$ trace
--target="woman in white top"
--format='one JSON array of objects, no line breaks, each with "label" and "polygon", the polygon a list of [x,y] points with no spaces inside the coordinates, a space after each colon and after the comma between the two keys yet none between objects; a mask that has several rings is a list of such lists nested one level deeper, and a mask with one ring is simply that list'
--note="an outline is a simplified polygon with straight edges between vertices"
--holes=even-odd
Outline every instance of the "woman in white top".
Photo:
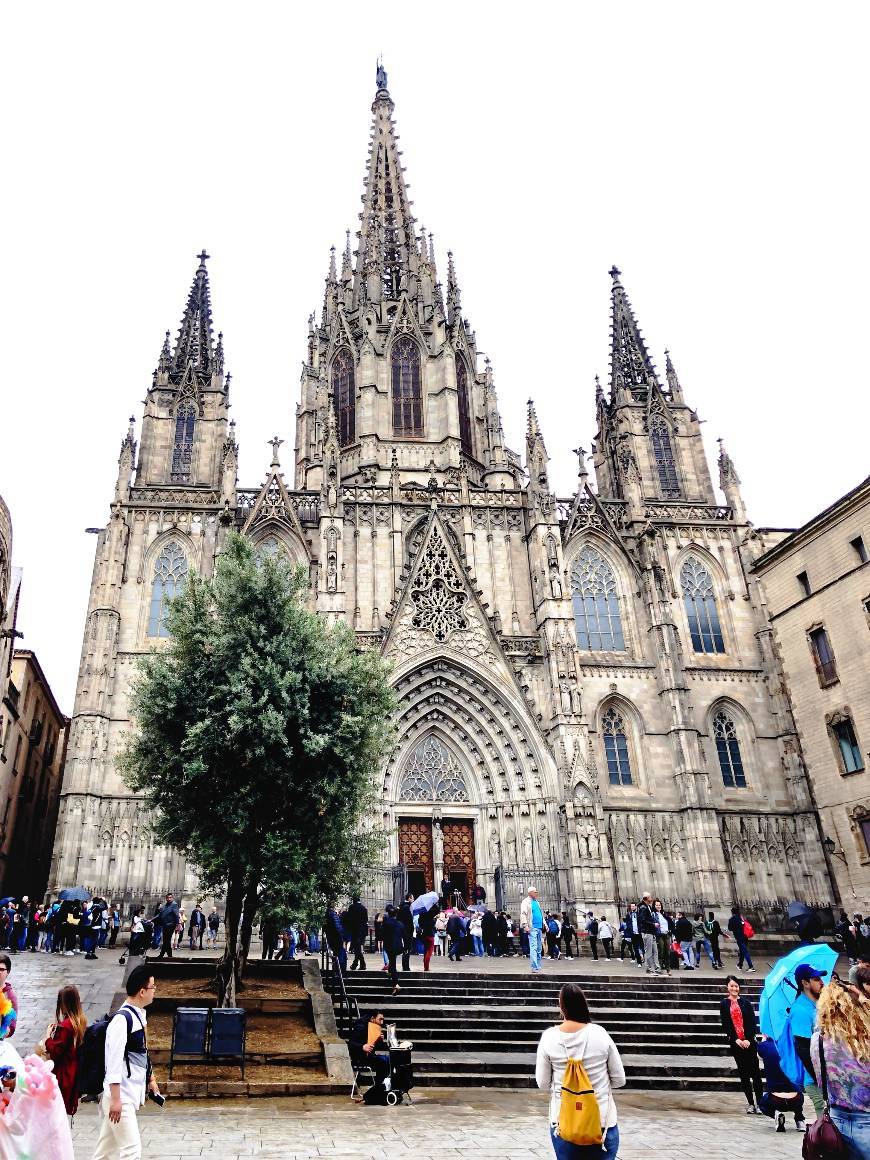
[{"label": "woman in white top", "polygon": [[473,948],[472,954],[476,956],[482,956],[485,954],[482,937],[482,918],[478,912],[470,920],[469,932],[471,936]]},{"label": "woman in white top", "polygon": [[[605,1028],[592,1022],[586,998],[580,984],[568,983],[561,988],[559,1002],[564,1022],[544,1031],[537,1049],[536,1080],[539,1089],[551,1091],[549,1114],[553,1146],[557,1160],[615,1160],[619,1144],[616,1107],[612,1089],[625,1086],[626,1078],[619,1052]],[[598,1105],[605,1137],[602,1145],[579,1146],[562,1139],[557,1134],[560,1110],[562,1083],[568,1058],[580,1059],[589,1077]]]}]

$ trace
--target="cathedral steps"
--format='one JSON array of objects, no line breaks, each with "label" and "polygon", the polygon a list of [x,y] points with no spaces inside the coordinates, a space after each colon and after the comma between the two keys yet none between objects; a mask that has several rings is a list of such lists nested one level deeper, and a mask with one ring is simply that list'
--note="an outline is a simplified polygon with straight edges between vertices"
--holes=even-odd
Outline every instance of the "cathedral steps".
[{"label": "cathedral steps", "polygon": [[[534,1087],[535,1052],[542,1030],[558,1021],[558,990],[565,981],[582,983],[595,1020],[607,1028],[621,1052],[630,1088],[701,1091],[738,1090],[737,1076],[719,1020],[719,1001],[724,991],[724,973],[705,977],[688,973],[654,978],[644,974],[611,976],[545,972],[542,976],[490,974],[465,970],[464,962],[452,973],[400,973],[400,994],[392,996],[387,977],[379,970],[349,974],[346,985],[362,1010],[383,1009],[388,1022],[396,1023],[399,1037],[413,1040],[415,1071],[420,1086]],[[743,993],[757,1003],[762,981],[750,975],[742,981]]]}]

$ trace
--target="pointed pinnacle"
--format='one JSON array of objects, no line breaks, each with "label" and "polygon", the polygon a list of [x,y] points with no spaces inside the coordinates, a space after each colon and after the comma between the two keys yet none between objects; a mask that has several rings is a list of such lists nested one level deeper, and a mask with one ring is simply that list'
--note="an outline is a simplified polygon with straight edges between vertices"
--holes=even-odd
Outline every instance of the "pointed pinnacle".
[{"label": "pointed pinnacle", "polygon": [[336,257],[336,249],[334,245],[330,247],[330,259],[328,276],[327,281],[332,283],[337,282]]},{"label": "pointed pinnacle", "polygon": [[343,256],[342,269],[342,281],[348,281],[352,275],[352,257],[350,237],[350,230],[346,230],[346,242]]},{"label": "pointed pinnacle", "polygon": [[527,403],[528,412],[527,417],[527,433],[529,437],[540,436],[540,429],[533,400],[529,399]]}]

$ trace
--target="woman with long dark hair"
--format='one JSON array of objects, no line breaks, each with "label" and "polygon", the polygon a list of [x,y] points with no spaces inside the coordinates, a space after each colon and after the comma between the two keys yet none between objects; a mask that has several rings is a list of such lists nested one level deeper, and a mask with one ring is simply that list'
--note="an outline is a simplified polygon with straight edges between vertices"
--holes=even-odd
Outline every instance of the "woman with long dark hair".
[{"label": "woman with long dark hair", "polygon": [[[537,1049],[536,1080],[538,1088],[551,1091],[549,1110],[551,1138],[557,1160],[615,1160],[619,1145],[616,1105],[613,1096],[613,1089],[625,1086],[626,1078],[620,1055],[613,1041],[604,1028],[592,1021],[585,995],[579,984],[569,982],[560,989],[559,1002],[563,1022],[544,1031]],[[568,1059],[579,1059],[588,1075],[599,1110],[603,1141],[596,1145],[577,1145],[558,1135],[563,1080]]]},{"label": "woman with long dark hair", "polygon": [[71,1117],[75,1115],[78,1105],[78,1065],[79,1051],[87,1025],[78,988],[73,985],[66,985],[58,991],[55,1022],[48,1027],[44,1043],[45,1056],[54,1062],[54,1071],[67,1114]]}]

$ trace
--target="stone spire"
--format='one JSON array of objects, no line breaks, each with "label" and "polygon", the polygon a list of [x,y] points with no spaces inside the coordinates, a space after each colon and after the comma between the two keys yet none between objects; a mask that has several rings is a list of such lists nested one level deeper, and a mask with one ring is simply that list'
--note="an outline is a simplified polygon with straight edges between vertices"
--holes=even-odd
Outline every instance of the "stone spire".
[{"label": "stone spire", "polygon": [[620,280],[620,272],[614,265],[609,272],[612,279],[611,297],[612,303],[611,332],[611,402],[618,401],[623,393],[645,397],[650,386],[658,383],[656,373],[639,328],[626,292]]},{"label": "stone spire", "polygon": [[448,322],[452,325],[456,318],[461,315],[461,293],[455,269],[452,251],[448,251],[447,296],[447,302]]},{"label": "stone spire", "polygon": [[417,270],[417,250],[414,237],[414,220],[411,211],[393,116],[394,104],[387,88],[387,74],[379,62],[377,73],[377,89],[372,108],[373,120],[369,155],[364,190],[354,289],[355,305],[359,305],[362,293],[370,301],[395,300],[409,287],[410,275]]},{"label": "stone spire", "polygon": [[530,479],[530,487],[533,491],[549,493],[550,489],[547,468],[548,456],[533,401],[529,399],[527,405],[528,409],[526,446],[527,450],[527,468]]},{"label": "stone spire", "polygon": [[211,377],[214,367],[214,345],[212,335],[212,318],[208,274],[205,262],[209,256],[204,250],[198,255],[199,262],[189,294],[169,369],[169,382],[174,385],[180,384],[191,371],[201,383],[206,384]]},{"label": "stone spire", "polygon": [[738,523],[747,523],[746,511],[740,488],[740,480],[733,461],[725,449],[724,441],[720,438],[718,441],[719,447],[718,465],[719,471],[719,485],[725,496],[726,502],[732,509],[734,520]]},{"label": "stone spire", "polygon": [[681,386],[668,349],[665,350],[666,362],[666,377],[671,401],[675,403],[683,403],[684,399]]}]

